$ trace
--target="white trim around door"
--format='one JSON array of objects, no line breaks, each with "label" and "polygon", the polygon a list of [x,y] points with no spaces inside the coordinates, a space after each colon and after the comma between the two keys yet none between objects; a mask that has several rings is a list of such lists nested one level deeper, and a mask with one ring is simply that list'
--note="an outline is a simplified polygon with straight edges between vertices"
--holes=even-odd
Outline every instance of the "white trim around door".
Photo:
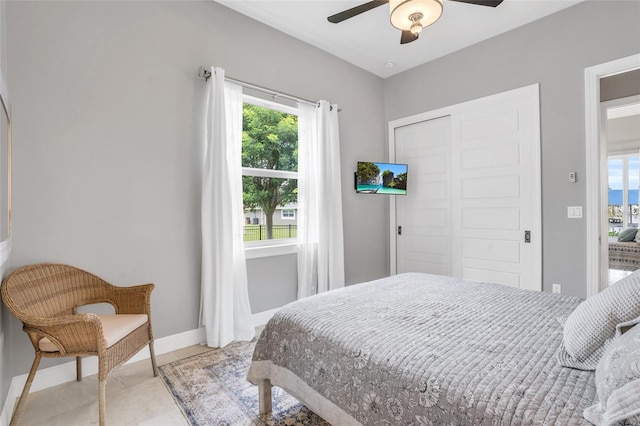
[{"label": "white trim around door", "polygon": [[608,242],[608,235],[603,235],[601,215],[601,179],[602,171],[600,137],[600,79],[609,76],[640,68],[640,53],[616,60],[590,67],[585,69],[585,143],[586,165],[586,233],[587,242],[585,259],[587,283],[587,296],[596,295],[607,281],[601,266],[601,244]]}]

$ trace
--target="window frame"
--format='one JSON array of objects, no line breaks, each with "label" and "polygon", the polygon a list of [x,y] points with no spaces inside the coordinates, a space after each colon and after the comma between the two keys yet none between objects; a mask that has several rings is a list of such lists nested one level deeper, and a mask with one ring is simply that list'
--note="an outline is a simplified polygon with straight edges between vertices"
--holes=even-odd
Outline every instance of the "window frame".
[{"label": "window frame", "polygon": [[[244,246],[246,259],[251,259],[289,254],[293,254],[297,252],[297,238],[286,238],[284,239],[276,239],[247,242],[243,242]],[[298,117],[300,113],[298,108],[247,94],[243,93],[242,97],[243,103],[273,110]],[[262,169],[246,167],[242,167],[242,177],[248,176],[287,179],[294,179],[298,180],[298,172],[281,170]]]},{"label": "window frame", "polygon": [[[629,184],[630,178],[630,158],[638,158],[640,162],[640,151],[633,149],[630,150],[617,152],[607,156],[607,178],[611,178],[610,167],[610,161],[622,161],[621,169],[622,173],[621,177],[622,183],[623,204],[622,209],[622,219],[621,230],[631,226],[633,222],[628,222],[629,216],[633,214],[632,210],[627,212],[627,208],[631,206],[628,199],[628,191],[631,189]],[[640,174],[640,167],[637,172]],[[635,226],[639,226],[637,222]]]},{"label": "window frame", "polygon": [[[282,209],[281,210],[281,219],[284,220],[296,220],[296,209],[288,208],[284,208]],[[291,216],[285,215],[285,212],[291,212],[292,214]]]}]

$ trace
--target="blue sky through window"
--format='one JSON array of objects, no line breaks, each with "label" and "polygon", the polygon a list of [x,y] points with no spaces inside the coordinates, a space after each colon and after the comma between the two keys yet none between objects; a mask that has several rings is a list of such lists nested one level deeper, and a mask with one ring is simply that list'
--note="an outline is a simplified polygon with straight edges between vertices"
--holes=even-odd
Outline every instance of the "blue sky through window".
[{"label": "blue sky through window", "polygon": [[[622,169],[623,165],[623,160],[619,158],[608,160],[608,167],[609,173],[608,184],[610,189],[616,189],[623,190],[623,173]],[[628,189],[638,189],[639,185],[640,156],[630,156],[628,162],[629,166],[629,184]]]}]

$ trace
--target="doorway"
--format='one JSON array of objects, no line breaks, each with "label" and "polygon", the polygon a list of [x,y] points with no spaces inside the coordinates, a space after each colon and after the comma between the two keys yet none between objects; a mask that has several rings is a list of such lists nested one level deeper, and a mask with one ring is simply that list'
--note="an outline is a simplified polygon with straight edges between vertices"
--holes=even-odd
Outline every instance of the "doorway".
[{"label": "doorway", "polygon": [[[634,243],[640,240],[640,236],[636,237],[640,216],[638,197],[640,186],[640,94],[629,97],[614,99],[601,103],[601,154],[607,163],[607,175],[603,177],[602,186],[607,185],[607,196],[603,199],[606,210],[602,216],[604,221],[601,226],[606,227],[608,235],[607,247],[609,253],[601,258],[601,268],[608,271],[607,285],[610,285],[628,275],[636,269],[640,268],[640,246]],[[640,70],[631,72],[636,74],[638,91],[640,91]],[[601,96],[605,99],[605,84],[602,85]],[[615,76],[607,79],[623,77]]]},{"label": "doorway", "polygon": [[608,253],[609,230],[608,221],[608,186],[608,166],[607,155],[602,143],[601,104],[601,79],[640,69],[640,54],[639,54],[591,67],[585,69],[585,112],[586,172],[586,229],[587,245],[586,249],[587,285],[587,297],[596,294],[609,284]]}]

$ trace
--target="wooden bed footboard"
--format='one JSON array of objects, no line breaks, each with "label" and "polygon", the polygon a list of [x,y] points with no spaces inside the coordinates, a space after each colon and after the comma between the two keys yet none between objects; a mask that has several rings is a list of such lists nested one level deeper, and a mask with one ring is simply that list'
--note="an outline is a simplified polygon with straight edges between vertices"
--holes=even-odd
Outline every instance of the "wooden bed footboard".
[{"label": "wooden bed footboard", "polygon": [[270,379],[262,379],[258,381],[259,414],[262,415],[271,413],[272,409],[272,385]]}]

